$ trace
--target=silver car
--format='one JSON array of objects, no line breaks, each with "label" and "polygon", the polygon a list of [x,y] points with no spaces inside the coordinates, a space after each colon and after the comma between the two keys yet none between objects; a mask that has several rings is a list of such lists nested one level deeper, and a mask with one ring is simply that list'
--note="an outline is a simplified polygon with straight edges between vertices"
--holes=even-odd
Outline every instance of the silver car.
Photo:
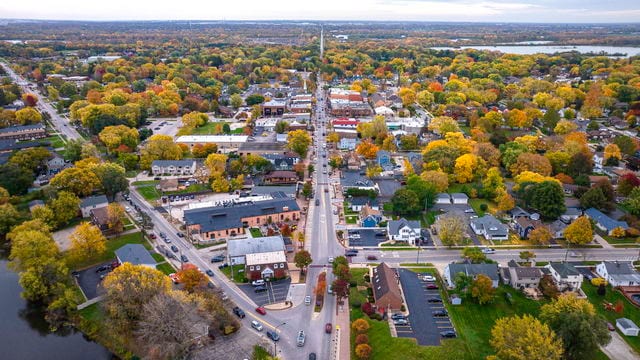
[{"label": "silver car", "polygon": [[305,337],[306,339],[305,332],[302,330],[300,330],[297,337],[297,346],[300,347],[304,346],[305,342]]},{"label": "silver car", "polygon": [[261,331],[263,330],[263,326],[258,321],[254,320],[252,321],[251,322],[251,327],[257,330],[257,331]]}]

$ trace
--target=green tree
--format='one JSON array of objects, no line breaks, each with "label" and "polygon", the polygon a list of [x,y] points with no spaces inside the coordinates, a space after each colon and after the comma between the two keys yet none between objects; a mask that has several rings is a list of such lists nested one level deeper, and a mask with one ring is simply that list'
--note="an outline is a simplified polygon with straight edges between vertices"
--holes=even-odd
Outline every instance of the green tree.
[{"label": "green tree", "polygon": [[65,159],[66,159],[72,162],[75,162],[81,159],[82,146],[85,142],[81,139],[69,139],[65,145]]},{"label": "green tree", "polygon": [[241,96],[238,94],[232,94],[230,98],[230,103],[233,108],[238,109],[243,104],[243,100]]},{"label": "green tree", "polygon": [[504,184],[502,176],[498,168],[496,167],[491,167],[487,172],[485,177],[482,181],[482,191],[488,199],[495,199],[498,193],[498,189],[504,189]]},{"label": "green tree", "polygon": [[311,254],[306,250],[300,250],[295,254],[294,258],[294,262],[297,268],[298,267],[303,273],[307,270],[306,269],[312,262]]},{"label": "green tree", "polygon": [[463,258],[469,259],[472,263],[482,263],[486,261],[487,259],[486,255],[484,254],[480,248],[476,247],[467,247],[463,249],[462,254]]},{"label": "green tree", "polygon": [[519,257],[523,260],[527,261],[527,262],[534,258],[535,258],[536,255],[531,251],[521,251],[519,255]]},{"label": "green tree", "polygon": [[420,203],[418,195],[413,191],[407,188],[399,188],[394,194],[391,201],[393,208],[393,213],[400,215],[411,215],[416,214],[422,210],[422,204]]},{"label": "green tree", "polygon": [[310,181],[306,181],[303,186],[302,193],[306,198],[309,198],[312,194],[312,185]]},{"label": "green tree", "polygon": [[567,210],[564,201],[564,195],[563,190],[559,183],[555,181],[544,181],[539,183],[526,186],[521,186],[521,190],[524,191],[524,198],[527,205],[535,209],[546,219],[556,219]]},{"label": "green tree", "polygon": [[19,213],[13,205],[9,203],[5,203],[0,206],[0,237],[8,233],[12,226],[13,226],[19,222],[21,217]]},{"label": "green tree", "polygon": [[496,359],[505,360],[558,360],[562,359],[563,349],[562,342],[549,327],[530,315],[522,315],[524,316],[505,317],[498,319],[491,331],[490,344],[497,351]]},{"label": "green tree", "polygon": [[632,139],[628,136],[624,135],[619,135],[621,136],[616,136],[614,139],[614,144],[616,144],[622,153],[626,155],[632,155],[636,152],[637,148],[636,145]]},{"label": "green tree", "polygon": [[637,216],[640,215],[640,187],[634,187],[629,194],[627,199],[624,203],[627,208],[628,208],[630,213]]},{"label": "green tree", "polygon": [[126,191],[129,185],[129,183],[125,175],[125,168],[115,163],[106,162],[92,168],[99,181],[102,189],[107,197],[112,201],[119,192]]},{"label": "green tree", "polygon": [[22,150],[13,154],[9,160],[9,162],[22,167],[28,169],[33,172],[36,172],[43,167],[46,161],[51,157],[51,153],[46,148],[40,147],[31,148]]},{"label": "green tree", "polygon": [[606,210],[607,208],[606,206],[607,200],[605,196],[602,191],[602,189],[594,187],[585,192],[580,198],[580,205],[585,209],[591,208],[593,207],[602,210]]},{"label": "green tree", "polygon": [[15,164],[9,163],[4,165],[0,165],[0,182],[0,186],[4,188],[12,195],[20,195],[25,194],[35,179],[32,171]]},{"label": "green tree", "polygon": [[35,207],[31,210],[31,214],[33,219],[37,219],[48,225],[52,229],[57,227],[57,223],[56,216],[53,210],[49,206],[43,205],[45,206],[40,205]]}]

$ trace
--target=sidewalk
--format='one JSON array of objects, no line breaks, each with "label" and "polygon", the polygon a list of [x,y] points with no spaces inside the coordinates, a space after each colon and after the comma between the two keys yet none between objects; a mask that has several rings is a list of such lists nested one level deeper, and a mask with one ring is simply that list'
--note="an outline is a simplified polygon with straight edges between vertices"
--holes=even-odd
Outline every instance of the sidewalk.
[{"label": "sidewalk", "polygon": [[351,355],[350,350],[351,350],[350,341],[350,314],[348,302],[348,299],[345,299],[345,304],[341,306],[336,304],[338,307],[338,314],[336,317],[336,336],[337,344],[335,344],[335,348],[331,350],[331,359],[336,360],[349,360]]}]

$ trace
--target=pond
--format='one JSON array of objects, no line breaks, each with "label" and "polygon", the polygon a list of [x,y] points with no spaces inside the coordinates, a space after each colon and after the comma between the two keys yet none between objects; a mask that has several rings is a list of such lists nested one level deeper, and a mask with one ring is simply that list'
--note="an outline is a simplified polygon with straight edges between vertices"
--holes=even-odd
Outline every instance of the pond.
[{"label": "pond", "polygon": [[575,46],[567,45],[506,45],[484,46],[461,46],[460,48],[446,47],[432,47],[432,49],[439,50],[453,50],[470,49],[496,51],[511,54],[527,55],[539,53],[550,54],[562,52],[576,51],[585,54],[626,54],[623,57],[635,56],[640,54],[640,47],[634,47],[607,46],[591,45],[579,45]]},{"label": "pond", "polygon": [[20,297],[21,287],[18,282],[18,275],[7,268],[6,254],[0,250],[0,308],[0,359],[13,359],[82,360],[87,359],[108,360],[113,358],[111,353],[104,347],[88,339],[80,332],[72,328],[68,328],[51,334],[44,318],[44,309],[40,306],[26,301]]}]

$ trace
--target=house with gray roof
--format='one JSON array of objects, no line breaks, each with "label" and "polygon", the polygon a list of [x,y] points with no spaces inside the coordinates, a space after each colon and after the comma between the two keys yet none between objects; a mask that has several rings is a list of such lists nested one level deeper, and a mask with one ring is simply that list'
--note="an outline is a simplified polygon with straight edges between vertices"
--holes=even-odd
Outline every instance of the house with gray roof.
[{"label": "house with gray roof", "polygon": [[491,215],[485,215],[485,216],[478,218],[473,219],[470,221],[470,225],[476,235],[480,235],[484,236],[488,240],[508,240],[509,232],[508,227],[504,224]]},{"label": "house with gray roof", "polygon": [[435,200],[435,204],[451,204],[451,198],[450,194],[446,193],[438,193],[436,196]]},{"label": "house with gray roof", "polygon": [[594,220],[595,224],[600,230],[605,231],[610,236],[614,229],[619,228],[626,230],[629,228],[628,224],[624,221],[619,221],[611,218],[598,210],[594,208],[590,208],[586,210],[585,209],[584,214],[591,219]]},{"label": "house with gray roof", "polygon": [[249,238],[245,239],[227,240],[227,253],[229,258],[230,264],[234,265],[237,264],[245,264],[247,254],[253,254],[277,252],[286,252],[285,242],[281,236],[266,236],[268,237]]},{"label": "house with gray roof", "polygon": [[529,267],[521,266],[513,260],[509,262],[507,267],[499,269],[503,275],[504,282],[516,289],[537,288],[542,277],[542,271],[537,267]]},{"label": "house with gray roof", "polygon": [[196,170],[196,161],[192,159],[184,159],[182,160],[154,160],[152,163],[151,168],[153,175],[193,175]]},{"label": "house with gray roof", "polygon": [[467,204],[469,199],[469,198],[466,194],[462,193],[452,193],[451,195],[451,199],[453,204]]},{"label": "house with gray roof", "polygon": [[596,273],[614,287],[621,286],[636,286],[640,285],[640,273],[636,270],[631,262],[619,261],[612,262],[610,261],[604,261],[596,266]]},{"label": "house with gray roof", "polygon": [[115,254],[119,263],[123,263],[127,262],[136,265],[141,265],[150,267],[155,268],[157,264],[149,252],[145,249],[143,245],[139,244],[126,244],[120,248],[115,251]]},{"label": "house with gray roof", "polygon": [[583,280],[583,275],[572,265],[568,263],[560,262],[553,262],[546,265],[545,268],[549,273],[553,280],[557,288],[561,291],[568,289],[575,290],[580,288]]},{"label": "house with gray roof", "polygon": [[449,287],[451,288],[455,287],[455,276],[460,273],[474,278],[481,274],[489,277],[492,281],[492,287],[497,289],[499,282],[498,267],[496,263],[486,264],[456,263],[449,263],[444,270],[443,277]]},{"label": "house with gray roof", "polygon": [[421,234],[421,226],[419,221],[411,220],[407,220],[403,218],[397,220],[392,220],[388,221],[387,226],[387,233],[389,240],[400,241],[406,242],[411,245],[415,245],[416,241],[420,238]]},{"label": "house with gray roof", "polygon": [[104,195],[98,195],[96,196],[90,196],[82,199],[80,205],[80,209],[83,218],[87,218],[91,216],[91,211],[100,208],[108,206],[108,198]]},{"label": "house with gray roof", "polygon": [[342,171],[340,181],[341,186],[344,192],[351,188],[354,188],[364,190],[377,190],[376,184],[370,179],[365,176],[364,172],[358,171]]}]

